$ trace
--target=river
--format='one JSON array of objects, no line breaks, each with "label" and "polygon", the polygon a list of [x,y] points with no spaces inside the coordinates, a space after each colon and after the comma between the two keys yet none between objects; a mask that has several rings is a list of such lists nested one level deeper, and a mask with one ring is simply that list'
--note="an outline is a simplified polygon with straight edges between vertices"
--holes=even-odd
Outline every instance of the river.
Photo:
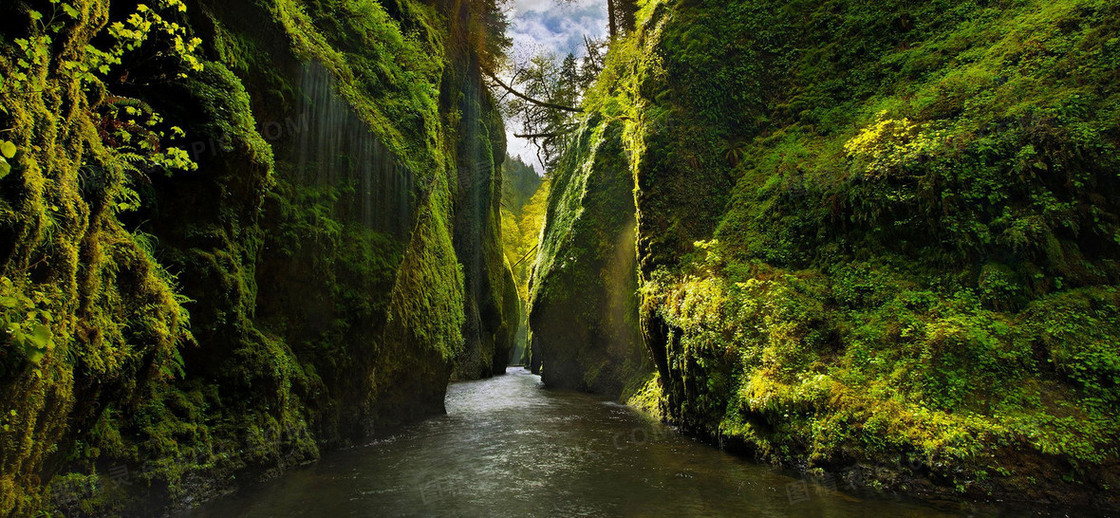
[{"label": "river", "polygon": [[673,430],[627,407],[583,394],[542,389],[539,377],[521,368],[510,368],[506,375],[480,381],[451,383],[446,398],[447,414],[401,428],[395,434],[358,447],[327,453],[315,464],[210,503],[189,514],[198,517],[503,516],[800,516],[810,517],[901,516],[920,517],[953,516],[948,510],[895,497],[863,495],[839,474],[812,481],[790,476],[678,435]]}]

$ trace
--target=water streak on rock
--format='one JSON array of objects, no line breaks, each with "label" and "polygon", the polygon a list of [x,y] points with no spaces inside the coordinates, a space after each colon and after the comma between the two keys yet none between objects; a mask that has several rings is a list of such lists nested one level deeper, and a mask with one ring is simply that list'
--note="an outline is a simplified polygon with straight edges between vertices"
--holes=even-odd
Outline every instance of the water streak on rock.
[{"label": "water streak on rock", "polygon": [[296,144],[294,180],[305,185],[340,188],[340,193],[336,216],[344,220],[361,222],[366,227],[402,238],[407,236],[414,206],[415,176],[369,129],[368,124],[359,117],[347,101],[337,92],[335,79],[331,72],[317,62],[310,62],[302,69],[300,87],[302,91],[299,129],[293,140]]}]

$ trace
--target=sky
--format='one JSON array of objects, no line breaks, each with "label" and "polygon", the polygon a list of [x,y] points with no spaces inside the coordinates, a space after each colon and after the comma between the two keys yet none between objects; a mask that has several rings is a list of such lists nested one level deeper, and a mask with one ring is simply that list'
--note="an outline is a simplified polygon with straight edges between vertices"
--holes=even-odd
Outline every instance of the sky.
[{"label": "sky", "polygon": [[[570,2],[554,0],[511,0],[509,4],[510,34],[513,41],[512,56],[515,62],[521,62],[541,53],[550,53],[561,57],[573,52],[578,56],[583,56],[583,39],[585,35],[594,38],[604,38],[607,31],[606,0],[575,0]],[[521,129],[517,123],[509,120],[507,128],[508,153],[512,156],[521,156],[523,160],[533,166],[539,174],[543,174],[542,165],[536,160],[535,149],[529,141],[512,136]]]}]

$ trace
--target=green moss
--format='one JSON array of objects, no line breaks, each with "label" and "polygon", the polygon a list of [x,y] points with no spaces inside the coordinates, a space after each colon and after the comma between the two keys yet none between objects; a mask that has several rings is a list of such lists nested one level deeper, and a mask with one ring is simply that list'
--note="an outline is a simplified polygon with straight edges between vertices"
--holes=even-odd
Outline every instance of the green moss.
[{"label": "green moss", "polygon": [[639,410],[653,417],[660,419],[666,417],[663,411],[662,406],[663,396],[661,392],[661,385],[656,371],[647,378],[637,389],[628,388],[624,391],[631,394],[626,400],[626,404]]},{"label": "green moss", "polygon": [[[20,363],[6,339],[0,352],[7,368],[0,379],[0,405],[6,418],[0,437],[0,514],[29,514],[43,505],[44,466],[58,466],[66,456],[72,430],[90,428],[110,395],[133,394],[138,385],[161,382],[182,369],[177,348],[191,340],[187,315],[172,276],[154,260],[145,236],[127,230],[121,220],[125,201],[135,197],[137,186],[153,173],[162,175],[159,152],[101,138],[102,125],[119,122],[123,134],[159,140],[159,131],[137,127],[104,95],[104,72],[91,73],[87,64],[94,59],[84,44],[101,30],[108,11],[105,2],[76,2],[69,6],[78,15],[66,25],[66,33],[47,23],[36,23],[24,3],[4,6],[4,16],[25,21],[16,36],[23,42],[5,41],[0,59],[0,76],[17,79],[0,84],[0,95],[5,111],[4,125],[21,150],[12,173],[5,177],[1,189],[3,200],[3,278],[27,279],[16,288],[25,294],[41,294],[36,304],[48,315],[52,345],[38,361]],[[165,63],[173,69],[182,55],[172,54]]]},{"label": "green moss", "polygon": [[[668,419],[696,434],[719,437],[773,461],[827,469],[861,464],[884,468],[879,488],[921,477],[952,491],[1016,493],[1026,485],[1024,471],[1045,482],[1030,490],[1040,500],[1066,500],[1070,491],[1089,496],[1115,481],[1116,423],[1114,356],[1105,345],[1119,340],[1110,301],[1119,278],[1116,176],[1118,92],[1115,5],[1096,1],[983,3],[955,2],[862,4],[838,0],[821,2],[644,2],[634,33],[614,43],[603,73],[585,100],[588,125],[570,147],[572,164],[599,159],[588,139],[622,123],[625,147],[612,160],[629,162],[634,187],[642,332],[659,372],[659,404]],[[560,175],[550,205],[549,224],[572,225],[585,211]],[[566,255],[547,250],[539,271],[556,270]],[[1048,473],[1074,466],[1070,484]]]},{"label": "green moss", "polygon": [[651,370],[638,331],[635,296],[637,283],[633,252],[634,209],[628,163],[622,159],[622,125],[618,123],[599,124],[594,117],[580,129],[571,148],[560,160],[558,169],[551,174],[548,206],[537,261],[533,273],[529,324],[532,331],[532,365],[540,368],[543,382],[551,386],[594,391],[626,399],[637,390]]},{"label": "green moss", "polygon": [[[0,179],[0,268],[6,305],[34,313],[19,320],[35,349],[0,344],[0,446],[0,515],[25,515],[55,509],[68,515],[130,514],[149,501],[177,510],[228,490],[234,480],[254,480],[318,458],[320,448],[356,440],[393,423],[439,412],[452,361],[464,347],[464,275],[454,245],[456,211],[489,210],[496,216],[474,231],[490,248],[482,272],[508,282],[509,271],[501,260],[496,169],[463,173],[470,184],[478,174],[494,188],[467,206],[457,207],[457,146],[473,146],[490,157],[504,155],[500,121],[487,94],[474,98],[486,133],[465,132],[444,100],[477,89],[478,69],[446,70],[450,57],[481,52],[470,44],[490,38],[456,29],[432,7],[409,1],[389,6],[322,1],[228,2],[159,0],[151,8],[162,16],[157,30],[126,51],[100,49],[122,10],[106,1],[70,0],[35,23],[26,1],[0,7],[11,31],[0,37],[0,73],[11,80],[0,83],[5,134],[18,148],[11,173]],[[303,59],[325,64],[337,94],[388,153],[413,176],[402,198],[412,200],[403,237],[367,227],[345,209],[356,192],[353,181],[326,186],[307,185],[292,176],[296,135],[270,136],[259,131],[274,121],[299,120],[299,75]],[[517,311],[505,308],[495,327],[506,336]],[[494,285],[490,299],[501,305],[511,282]]]}]

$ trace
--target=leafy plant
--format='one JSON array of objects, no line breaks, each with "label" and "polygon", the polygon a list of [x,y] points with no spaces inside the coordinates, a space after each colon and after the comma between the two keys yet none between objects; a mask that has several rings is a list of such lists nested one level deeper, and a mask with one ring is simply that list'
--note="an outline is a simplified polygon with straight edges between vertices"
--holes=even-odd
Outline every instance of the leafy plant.
[{"label": "leafy plant", "polygon": [[13,159],[17,152],[16,146],[11,142],[4,140],[0,140],[0,178],[6,177],[10,172],[12,167],[8,160]]},{"label": "leafy plant", "polygon": [[3,338],[9,346],[0,352],[7,356],[9,350],[34,363],[39,363],[48,350],[53,346],[53,335],[50,325],[53,319],[50,312],[43,308],[49,300],[45,292],[36,289],[28,293],[6,276],[0,278],[0,329],[3,333]]}]

